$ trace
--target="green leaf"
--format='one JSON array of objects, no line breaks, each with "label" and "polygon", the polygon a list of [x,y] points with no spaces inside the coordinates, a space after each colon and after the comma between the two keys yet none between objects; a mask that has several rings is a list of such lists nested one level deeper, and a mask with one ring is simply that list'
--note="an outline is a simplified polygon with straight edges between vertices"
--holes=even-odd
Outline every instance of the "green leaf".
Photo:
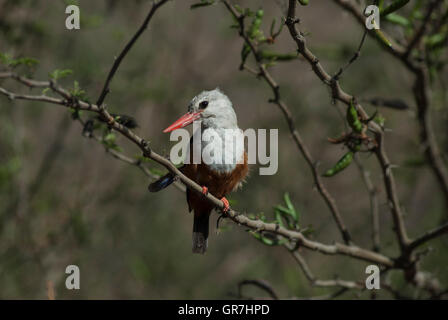
[{"label": "green leaf", "polygon": [[274,211],[275,221],[280,225],[284,227],[285,226],[284,222],[286,222],[288,228],[294,229],[298,227],[299,220],[300,216],[291,201],[288,193],[284,193],[284,199],[286,206],[286,207],[279,205],[274,206]]},{"label": "green leaf", "polygon": [[295,220],[297,220],[297,214],[293,205],[291,201],[288,193],[285,193],[284,196],[284,200],[289,210],[289,211],[294,219]]},{"label": "green leaf", "polygon": [[406,18],[400,15],[393,13],[391,13],[385,17],[385,20],[394,24],[403,26],[404,27],[411,27],[412,25],[410,21]]},{"label": "green leaf", "polygon": [[241,55],[241,65],[242,67],[245,63],[247,59],[247,58],[251,52],[250,46],[246,43],[244,43],[242,48]]},{"label": "green leaf", "polygon": [[272,36],[275,32],[275,31],[276,19],[274,18],[271,24],[270,33]]},{"label": "green leaf", "polygon": [[405,160],[402,166],[407,167],[413,167],[415,168],[424,166],[426,163],[425,159],[422,157],[421,157],[415,156],[417,157],[412,157]]},{"label": "green leaf", "polygon": [[261,233],[253,231],[250,231],[250,233],[253,237],[261,242],[266,245],[270,246],[274,245],[274,241],[268,238],[264,237]]},{"label": "green leaf", "polygon": [[256,232],[251,230],[249,232],[254,238],[258,240],[262,243],[266,245],[271,246],[282,245],[288,241],[289,240],[284,238],[280,240],[274,235],[271,236],[273,237],[268,237],[264,235],[264,234],[260,232]]},{"label": "green leaf", "polygon": [[149,167],[149,171],[153,174],[158,176],[162,176],[166,173],[162,170],[154,167],[150,168]]},{"label": "green leaf", "polygon": [[374,118],[374,122],[375,122],[382,127],[384,127],[385,121],[386,120],[382,115],[378,115]]},{"label": "green leaf", "polygon": [[9,65],[13,60],[11,55],[4,53],[0,53],[0,61],[2,64]]},{"label": "green leaf", "polygon": [[256,11],[255,16],[252,22],[248,32],[248,37],[251,39],[260,40],[264,39],[264,36],[262,30],[260,30],[261,25],[263,16],[264,16],[264,10],[260,9]]},{"label": "green leaf", "polygon": [[116,143],[116,136],[113,132],[109,132],[105,134],[102,139],[102,142],[106,148],[106,149],[110,149],[114,150],[119,151],[121,152],[122,150]]},{"label": "green leaf", "polygon": [[275,217],[276,221],[279,225],[281,227],[285,227],[284,223],[283,222],[283,217],[279,211],[277,210],[275,210]]},{"label": "green leaf", "polygon": [[40,62],[36,59],[27,57],[22,57],[24,58],[19,58],[12,61],[11,61],[9,65],[12,67],[17,67],[15,66],[23,65],[27,67],[31,67],[36,65]]},{"label": "green leaf", "polygon": [[135,159],[138,160],[143,163],[152,163],[153,161],[153,160],[140,154],[134,156]]},{"label": "green leaf", "polygon": [[55,70],[49,74],[49,76],[52,80],[56,81],[59,79],[61,79],[66,77],[69,75],[73,74],[73,71],[69,69],[65,69],[61,70],[59,69],[57,69]]},{"label": "green leaf", "polygon": [[22,65],[28,67],[32,67],[38,64],[40,62],[36,59],[27,57],[23,57],[15,59],[10,55],[5,53],[0,53],[0,63],[4,64],[10,67],[16,67]]},{"label": "green leaf", "polygon": [[281,205],[277,205],[273,208],[276,210],[282,213],[282,214],[291,215],[291,214],[289,210],[289,209],[286,208]]},{"label": "green leaf", "polygon": [[73,89],[69,90],[70,94],[75,98],[82,100],[88,101],[88,99],[86,95],[86,92],[80,88],[78,81],[75,80],[74,83]]},{"label": "green leaf", "polygon": [[446,34],[439,33],[431,36],[424,40],[427,47],[431,49],[436,49],[446,45],[445,44],[447,40],[448,35]]},{"label": "green leaf", "polygon": [[351,164],[353,159],[354,153],[353,151],[348,151],[334,166],[334,167],[326,171],[323,175],[325,177],[331,177],[338,173],[342,171],[346,168]]},{"label": "green leaf", "polygon": [[235,4],[234,7],[241,15],[244,11],[239,5]]}]

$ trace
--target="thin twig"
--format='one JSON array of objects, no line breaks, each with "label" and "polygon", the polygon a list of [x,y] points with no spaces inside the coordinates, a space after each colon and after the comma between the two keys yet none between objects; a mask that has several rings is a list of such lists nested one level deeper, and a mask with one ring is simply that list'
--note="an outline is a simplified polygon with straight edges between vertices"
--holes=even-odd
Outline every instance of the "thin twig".
[{"label": "thin twig", "polygon": [[446,223],[434,229],[433,229],[426,232],[422,235],[417,238],[409,244],[409,248],[410,250],[414,249],[423,244],[433,239],[445,234],[448,234],[448,223]]},{"label": "thin twig", "polygon": [[333,79],[339,79],[343,72],[347,70],[350,65],[352,64],[359,58],[363,44],[364,44],[367,33],[367,29],[366,31],[364,31],[361,41],[356,52],[355,53],[347,63],[342,67],[340,69],[333,77]]},{"label": "thin twig", "polygon": [[307,298],[295,297],[290,298],[293,300],[331,300],[338,297],[343,294],[349,290],[348,288],[342,288],[332,293],[324,295],[311,297]]},{"label": "thin twig", "polygon": [[267,281],[263,280],[258,280],[254,279],[256,280],[245,280],[241,281],[238,285],[238,297],[240,300],[243,296],[242,290],[244,286],[251,285],[255,286],[261,289],[269,294],[272,299],[277,300],[279,299],[278,295],[277,295],[272,287]]},{"label": "thin twig", "polygon": [[322,280],[315,277],[302,255],[293,246],[289,245],[283,245],[291,254],[300,267],[304,274],[307,279],[308,279],[312,286],[321,287],[341,287],[349,289],[363,289],[364,287],[358,282],[343,280],[339,279],[327,280]]},{"label": "thin twig", "polygon": [[355,162],[359,169],[365,185],[367,189],[369,194],[370,204],[371,217],[372,227],[372,237],[373,249],[375,252],[379,252],[381,247],[380,242],[380,234],[379,213],[378,192],[376,187],[374,186],[372,181],[370,177],[370,173],[364,168],[364,166],[357,156],[355,156]]}]

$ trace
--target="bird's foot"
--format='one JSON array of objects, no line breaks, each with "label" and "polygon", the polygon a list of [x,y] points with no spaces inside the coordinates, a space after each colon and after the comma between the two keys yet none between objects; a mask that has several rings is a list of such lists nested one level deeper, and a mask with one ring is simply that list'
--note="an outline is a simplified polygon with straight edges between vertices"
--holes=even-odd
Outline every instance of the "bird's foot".
[{"label": "bird's foot", "polygon": [[204,195],[208,195],[208,188],[206,186],[202,186],[202,194]]},{"label": "bird's foot", "polygon": [[224,205],[224,209],[223,207],[222,212],[225,214],[227,214],[228,210],[229,212],[230,206],[228,200],[224,197],[220,199]]}]

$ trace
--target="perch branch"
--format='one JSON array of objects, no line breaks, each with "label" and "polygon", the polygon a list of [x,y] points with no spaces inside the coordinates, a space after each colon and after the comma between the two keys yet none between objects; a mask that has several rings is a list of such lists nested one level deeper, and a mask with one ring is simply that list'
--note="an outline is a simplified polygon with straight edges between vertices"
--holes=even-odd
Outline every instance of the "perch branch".
[{"label": "perch branch", "polygon": [[307,279],[308,279],[312,286],[319,287],[339,287],[349,289],[362,289],[364,288],[361,283],[357,282],[338,279],[328,280],[322,280],[315,277],[308,265],[306,261],[301,254],[290,245],[285,245],[285,247],[291,254],[300,267],[304,274]]}]

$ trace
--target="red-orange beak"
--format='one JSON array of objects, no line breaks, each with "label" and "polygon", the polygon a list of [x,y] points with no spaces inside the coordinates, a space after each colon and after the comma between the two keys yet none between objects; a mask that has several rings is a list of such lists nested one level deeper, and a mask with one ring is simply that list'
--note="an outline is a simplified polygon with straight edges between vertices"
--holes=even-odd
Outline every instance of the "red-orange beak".
[{"label": "red-orange beak", "polygon": [[177,129],[182,128],[190,124],[196,120],[200,118],[200,113],[203,111],[201,110],[197,112],[189,112],[184,115],[177,120],[171,125],[163,131],[165,133],[170,132]]}]

